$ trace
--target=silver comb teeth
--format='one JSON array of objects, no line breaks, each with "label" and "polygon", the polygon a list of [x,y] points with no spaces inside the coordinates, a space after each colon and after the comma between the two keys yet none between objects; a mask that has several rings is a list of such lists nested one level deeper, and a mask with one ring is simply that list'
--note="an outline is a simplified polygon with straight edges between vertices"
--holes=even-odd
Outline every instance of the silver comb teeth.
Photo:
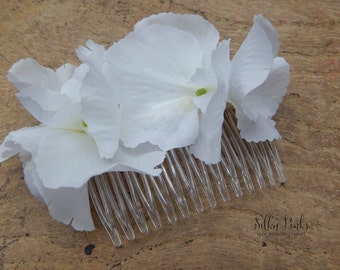
[{"label": "silver comb teeth", "polygon": [[[234,111],[228,108],[225,113],[225,118],[223,126],[222,145],[222,157],[221,162],[215,165],[208,165],[193,157],[188,148],[181,148],[169,151],[165,160],[160,166],[163,172],[157,177],[131,172],[112,172],[93,177],[89,182],[89,193],[96,211],[114,246],[118,247],[122,245],[120,234],[122,231],[128,240],[133,240],[135,236],[133,220],[141,233],[148,233],[149,229],[146,221],[148,216],[156,229],[162,228],[161,215],[164,213],[170,223],[176,222],[177,218],[176,211],[177,207],[183,217],[188,217],[190,213],[187,201],[190,198],[194,207],[197,212],[202,212],[204,208],[202,201],[202,191],[209,206],[213,208],[217,205],[216,197],[218,192],[224,201],[230,201],[227,181],[237,197],[241,197],[243,193],[241,186],[245,187],[250,193],[255,190],[254,183],[255,181],[262,190],[265,186],[265,178],[272,185],[285,182],[284,176],[280,159],[274,143],[268,141],[257,143],[249,143],[241,139],[235,123]],[[163,210],[161,213],[159,204]]]}]

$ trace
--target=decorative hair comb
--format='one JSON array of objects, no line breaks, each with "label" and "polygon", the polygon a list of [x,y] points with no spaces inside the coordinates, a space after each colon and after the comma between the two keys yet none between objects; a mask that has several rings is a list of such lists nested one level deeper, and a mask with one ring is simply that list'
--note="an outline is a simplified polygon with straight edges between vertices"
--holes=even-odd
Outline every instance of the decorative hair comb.
[{"label": "decorative hair comb", "polygon": [[[149,232],[147,221],[149,217],[156,230],[162,227],[160,216],[163,212],[171,224],[177,221],[176,206],[184,218],[190,216],[187,200],[191,200],[193,207],[200,214],[204,209],[201,197],[202,191],[209,206],[213,208],[217,205],[216,196],[220,196],[226,202],[230,200],[228,185],[239,198],[243,195],[242,184],[250,192],[255,192],[254,181],[261,189],[265,188],[265,178],[272,185],[286,182],[280,159],[274,143],[268,141],[256,143],[248,143],[241,138],[235,124],[234,112],[229,108],[226,112],[223,126],[222,145],[222,158],[220,163],[207,165],[203,162],[194,158],[189,149],[185,147],[169,151],[165,160],[161,165],[162,173],[157,177],[133,172],[112,172],[93,177],[89,182],[89,193],[96,211],[114,246],[121,246],[120,232],[122,232],[128,240],[133,240],[135,236],[133,221],[137,226],[140,232],[144,234]],[[163,211],[159,212],[159,204]]]},{"label": "decorative hair comb", "polygon": [[254,191],[255,182],[263,189],[267,178],[271,185],[285,180],[279,156],[272,140],[281,138],[272,119],[289,85],[289,66],[283,58],[277,56],[279,45],[276,31],[267,19],[255,15],[253,27],[233,59],[229,58],[230,39],[219,42],[220,37],[216,29],[208,21],[197,15],[182,15],[170,13],[161,13],[141,20],[136,24],[133,32],[107,49],[89,40],[85,46],[77,49],[77,54],[82,63],[78,68],[66,63],[55,71],[40,65],[32,59],[23,59],[14,64],[8,73],[8,79],[20,90],[16,95],[23,105],[41,124],[10,132],[0,147],[1,162],[18,153],[23,163],[25,181],[33,195],[47,205],[53,218],[76,229],[89,231],[94,229],[90,208],[89,195],[102,223],[116,247],[122,244],[120,234],[124,234],[129,241],[135,238],[134,222],[142,234],[149,231],[147,223],[148,216],[156,229],[161,228],[161,208],[171,224],[177,220],[176,206],[184,217],[190,216],[188,203],[193,205],[197,212],[203,212],[205,199],[210,207],[216,207],[218,192],[224,201],[230,200],[228,188],[233,190],[237,197],[242,196],[243,190]]}]

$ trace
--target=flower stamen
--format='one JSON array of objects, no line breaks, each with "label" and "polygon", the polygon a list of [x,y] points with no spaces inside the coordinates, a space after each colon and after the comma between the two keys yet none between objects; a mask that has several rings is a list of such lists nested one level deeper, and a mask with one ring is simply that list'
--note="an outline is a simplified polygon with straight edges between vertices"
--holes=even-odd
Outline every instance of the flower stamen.
[{"label": "flower stamen", "polygon": [[206,88],[200,88],[196,90],[196,96],[200,96],[206,94],[208,92]]}]

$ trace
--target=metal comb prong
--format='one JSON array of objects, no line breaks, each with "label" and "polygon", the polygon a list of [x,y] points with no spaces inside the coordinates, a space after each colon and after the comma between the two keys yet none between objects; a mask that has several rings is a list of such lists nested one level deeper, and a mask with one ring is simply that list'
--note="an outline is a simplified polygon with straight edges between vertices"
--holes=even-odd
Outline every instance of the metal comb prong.
[{"label": "metal comb prong", "polygon": [[[89,193],[96,211],[114,246],[121,246],[122,242],[119,235],[122,230],[128,240],[133,240],[135,236],[134,227],[130,220],[133,220],[140,232],[145,233],[149,232],[147,215],[154,227],[159,230],[162,226],[161,217],[165,216],[170,223],[177,222],[176,212],[179,211],[183,217],[189,217],[191,205],[199,213],[204,210],[204,202],[212,208],[217,205],[217,194],[220,194],[223,201],[230,201],[230,195],[228,189],[228,184],[237,197],[242,197],[244,188],[251,192],[255,191],[254,182],[261,189],[265,188],[265,178],[272,186],[277,182],[285,182],[281,161],[274,143],[268,141],[256,143],[249,143],[242,139],[236,126],[234,111],[228,108],[226,112],[222,131],[221,150],[221,162],[217,164],[206,164],[193,156],[188,147],[181,148],[168,151],[165,161],[160,166],[162,172],[158,177],[131,172],[112,172],[94,177],[89,181]],[[214,187],[219,191],[214,192]],[[188,204],[191,199],[192,205]]]}]

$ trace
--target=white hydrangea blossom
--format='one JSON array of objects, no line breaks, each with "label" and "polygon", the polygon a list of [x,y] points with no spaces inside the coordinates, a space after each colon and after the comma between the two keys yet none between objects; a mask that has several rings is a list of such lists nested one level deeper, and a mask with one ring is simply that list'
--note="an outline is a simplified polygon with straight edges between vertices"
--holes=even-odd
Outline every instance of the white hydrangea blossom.
[{"label": "white hydrangea blossom", "polygon": [[[62,213],[69,213],[66,220],[77,223],[76,219],[81,207],[88,215],[88,224],[92,223],[89,206],[86,183],[91,177],[109,171],[132,170],[156,175],[161,171],[153,168],[163,161],[165,153],[154,147],[143,145],[133,149],[122,146],[119,141],[120,125],[120,117],[119,108],[113,93],[104,79],[98,71],[84,64],[76,68],[68,64],[62,66],[56,71],[43,67],[31,59],[24,59],[13,65],[8,74],[8,78],[19,90],[17,96],[23,105],[41,124],[34,127],[28,127],[10,132],[0,147],[0,163],[18,153],[19,153],[24,164],[25,180],[31,190],[35,190],[35,195],[48,203],[50,211],[54,218],[63,221]],[[66,203],[68,198],[70,203],[70,209],[54,209]],[[80,202],[76,204],[70,202],[76,198]],[[90,229],[90,225],[84,225],[84,229]]]},{"label": "white hydrangea blossom", "polygon": [[214,26],[200,16],[194,15],[182,15],[170,13],[161,13],[144,19],[137,23],[134,30],[121,40],[110,47],[104,56],[108,63],[104,68],[104,72],[113,87],[117,87],[122,116],[122,128],[121,139],[126,146],[135,147],[140,143],[149,142],[158,146],[163,150],[167,150],[185,146],[192,146],[191,150],[198,158],[208,163],[217,163],[220,159],[220,143],[223,119],[223,114],[227,101],[230,64],[229,57],[229,40],[219,43],[219,35]]}]

